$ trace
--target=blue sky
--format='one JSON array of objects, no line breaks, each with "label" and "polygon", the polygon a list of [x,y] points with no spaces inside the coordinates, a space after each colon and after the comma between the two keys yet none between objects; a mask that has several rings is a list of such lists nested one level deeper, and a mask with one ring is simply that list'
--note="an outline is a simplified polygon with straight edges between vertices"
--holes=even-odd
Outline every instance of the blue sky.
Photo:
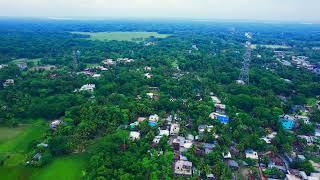
[{"label": "blue sky", "polygon": [[226,19],[249,20],[275,20],[277,21],[320,22],[320,0],[0,0],[0,16],[49,17],[108,17],[131,18],[183,18],[206,19]]}]

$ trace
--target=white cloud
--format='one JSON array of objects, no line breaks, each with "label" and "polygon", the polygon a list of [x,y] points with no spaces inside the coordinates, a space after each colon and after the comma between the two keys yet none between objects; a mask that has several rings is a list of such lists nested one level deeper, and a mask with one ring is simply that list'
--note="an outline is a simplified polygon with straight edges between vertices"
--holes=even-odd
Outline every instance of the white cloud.
[{"label": "white cloud", "polygon": [[278,20],[305,20],[320,21],[320,13],[317,9],[320,5],[320,0],[0,0],[0,16],[70,16],[93,17],[97,16],[104,17],[184,17],[188,18],[241,19],[255,19]]}]

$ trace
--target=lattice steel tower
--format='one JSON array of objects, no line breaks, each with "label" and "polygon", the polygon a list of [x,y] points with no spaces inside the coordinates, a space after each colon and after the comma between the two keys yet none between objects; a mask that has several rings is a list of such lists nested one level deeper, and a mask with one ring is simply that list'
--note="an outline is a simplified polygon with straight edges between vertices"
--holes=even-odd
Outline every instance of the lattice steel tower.
[{"label": "lattice steel tower", "polygon": [[251,59],[251,54],[252,50],[251,45],[252,34],[250,33],[245,33],[246,38],[247,36],[246,46],[245,44],[246,48],[245,53],[243,57],[243,66],[242,66],[238,81],[236,81],[240,84],[244,85],[249,83],[249,71]]},{"label": "lattice steel tower", "polygon": [[75,71],[77,71],[79,67],[80,52],[79,50],[75,50],[77,51],[73,51],[73,67]]}]

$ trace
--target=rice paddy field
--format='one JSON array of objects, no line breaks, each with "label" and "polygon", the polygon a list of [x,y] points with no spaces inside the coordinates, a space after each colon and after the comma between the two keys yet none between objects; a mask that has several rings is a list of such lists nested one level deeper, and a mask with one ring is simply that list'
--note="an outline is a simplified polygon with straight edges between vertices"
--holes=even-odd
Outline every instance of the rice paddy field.
[{"label": "rice paddy field", "polygon": [[160,34],[156,32],[71,32],[74,34],[90,35],[90,40],[107,41],[114,41],[112,40],[119,41],[142,41],[146,39],[151,37],[160,38],[165,38],[171,35],[167,34]]},{"label": "rice paddy field", "polygon": [[24,124],[14,128],[6,127],[0,127],[0,158],[5,159],[4,163],[0,167],[1,180],[30,180],[57,179],[62,180],[67,179],[73,180],[81,179],[84,173],[85,161],[84,155],[75,155],[67,156],[56,158],[51,162],[47,165],[41,168],[37,168],[27,167],[24,164],[30,143],[35,140],[41,140],[48,128],[48,124],[43,120],[39,120],[31,124]]}]

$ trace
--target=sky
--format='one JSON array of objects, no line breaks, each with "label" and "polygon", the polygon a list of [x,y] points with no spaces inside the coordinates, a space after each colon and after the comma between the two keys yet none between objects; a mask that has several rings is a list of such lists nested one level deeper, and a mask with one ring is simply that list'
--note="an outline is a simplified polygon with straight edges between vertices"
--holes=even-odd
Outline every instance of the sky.
[{"label": "sky", "polygon": [[11,17],[86,17],[93,18],[97,17],[112,18],[179,18],[202,19],[240,20],[260,20],[283,21],[308,22],[320,22],[320,0],[0,0],[0,16]]}]

